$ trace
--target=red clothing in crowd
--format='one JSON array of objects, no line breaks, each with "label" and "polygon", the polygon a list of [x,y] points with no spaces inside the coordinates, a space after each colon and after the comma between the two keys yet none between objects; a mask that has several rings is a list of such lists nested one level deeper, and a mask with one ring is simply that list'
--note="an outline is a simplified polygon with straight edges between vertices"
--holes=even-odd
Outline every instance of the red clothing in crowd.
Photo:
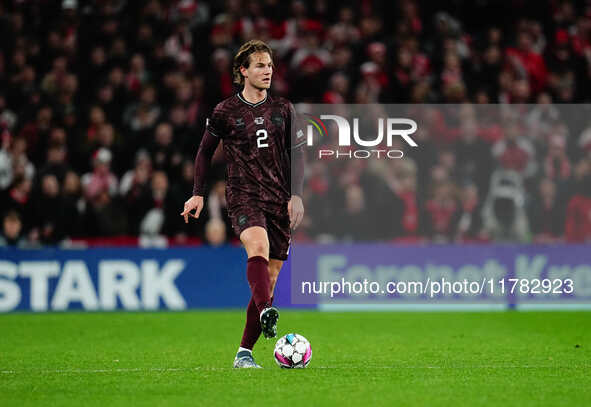
[{"label": "red clothing in crowd", "polygon": [[591,241],[591,197],[580,195],[575,195],[570,201],[567,208],[566,215],[565,234],[567,242],[580,242]]},{"label": "red clothing in crowd", "polygon": [[512,58],[516,58],[520,61],[528,75],[529,83],[533,94],[536,94],[543,90],[546,84],[548,74],[544,60],[541,55],[534,52],[521,50],[514,48],[508,48],[506,52],[507,57]]},{"label": "red clothing in crowd", "polygon": [[458,205],[454,202],[441,202],[433,199],[426,202],[426,211],[429,218],[428,220],[430,228],[433,234],[438,235],[442,235],[453,236],[456,224],[458,211]]},{"label": "red clothing in crowd", "polygon": [[405,236],[414,236],[418,234],[418,229],[419,209],[417,204],[416,195],[414,191],[405,191],[398,196],[403,200],[404,206],[404,212],[402,218],[402,226]]}]

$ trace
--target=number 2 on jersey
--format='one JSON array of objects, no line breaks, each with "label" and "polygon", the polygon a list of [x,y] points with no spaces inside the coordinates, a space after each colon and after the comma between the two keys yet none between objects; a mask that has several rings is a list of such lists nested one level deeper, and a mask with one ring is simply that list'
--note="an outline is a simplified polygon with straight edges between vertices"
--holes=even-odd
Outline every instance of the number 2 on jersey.
[{"label": "number 2 on jersey", "polygon": [[266,140],[268,136],[267,131],[264,129],[260,129],[256,131],[257,139],[257,147],[259,148],[264,147],[268,147],[268,143],[263,141]]}]

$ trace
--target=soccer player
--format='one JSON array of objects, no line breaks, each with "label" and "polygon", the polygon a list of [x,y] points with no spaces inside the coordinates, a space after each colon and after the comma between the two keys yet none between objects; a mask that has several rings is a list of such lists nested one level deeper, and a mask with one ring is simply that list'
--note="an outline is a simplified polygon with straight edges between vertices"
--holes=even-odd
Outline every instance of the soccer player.
[{"label": "soccer player", "polygon": [[[189,216],[198,218],[204,204],[205,183],[210,165],[211,158],[221,139],[226,163],[226,197],[233,228],[247,251],[247,278],[252,295],[247,308],[246,323],[240,345],[234,363],[235,368],[260,368],[253,359],[252,350],[261,333],[267,338],[276,337],[279,312],[272,304],[274,288],[283,263],[287,259],[290,240],[290,229],[298,226],[302,219],[304,211],[301,196],[303,176],[303,142],[303,131],[292,135],[295,113],[293,106],[285,99],[271,97],[267,91],[270,87],[273,70],[272,52],[269,46],[260,40],[252,40],[242,45],[234,59],[233,68],[234,81],[243,87],[242,91],[226,99],[217,105],[207,122],[205,132],[196,156],[193,196],[185,202],[182,214],[186,223]],[[294,176],[291,180],[291,165],[294,165]]]}]

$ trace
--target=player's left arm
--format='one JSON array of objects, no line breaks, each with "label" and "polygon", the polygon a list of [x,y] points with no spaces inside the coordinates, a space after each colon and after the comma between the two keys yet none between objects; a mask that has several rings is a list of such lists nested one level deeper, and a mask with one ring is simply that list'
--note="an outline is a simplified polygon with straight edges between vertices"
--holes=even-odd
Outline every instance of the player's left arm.
[{"label": "player's left arm", "polygon": [[304,215],[303,194],[305,155],[304,145],[305,143],[303,135],[303,127],[299,125],[300,123],[297,117],[297,114],[293,105],[289,102],[289,117],[287,130],[290,137],[290,142],[291,170],[292,174],[291,179],[291,198],[288,204],[288,211],[290,219],[290,227],[295,230],[302,221]]}]

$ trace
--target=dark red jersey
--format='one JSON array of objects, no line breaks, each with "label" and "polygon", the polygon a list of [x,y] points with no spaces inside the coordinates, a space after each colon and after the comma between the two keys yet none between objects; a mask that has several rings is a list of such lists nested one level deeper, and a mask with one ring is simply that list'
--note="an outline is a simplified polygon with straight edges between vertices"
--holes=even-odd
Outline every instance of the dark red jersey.
[{"label": "dark red jersey", "polygon": [[303,142],[302,131],[292,137],[292,127],[293,107],[285,98],[274,98],[269,95],[261,102],[254,104],[247,101],[239,93],[218,104],[207,122],[206,132],[222,140],[226,165],[226,196],[229,208],[250,202],[255,203],[265,209],[274,210],[285,205],[291,197],[290,175],[290,149],[297,146],[296,138],[298,134]]}]

